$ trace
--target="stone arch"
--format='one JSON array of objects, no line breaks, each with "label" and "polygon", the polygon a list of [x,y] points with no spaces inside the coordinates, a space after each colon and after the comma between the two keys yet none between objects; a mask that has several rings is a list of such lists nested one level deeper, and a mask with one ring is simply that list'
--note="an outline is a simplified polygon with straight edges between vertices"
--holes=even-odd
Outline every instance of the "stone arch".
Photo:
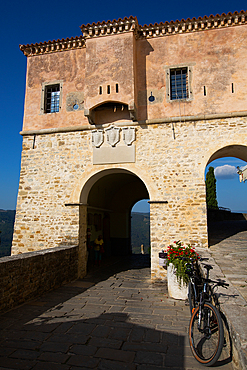
[{"label": "stone arch", "polygon": [[[242,143],[234,143],[223,146],[225,145],[220,144],[215,148],[207,152],[203,157],[203,159],[199,169],[201,178],[204,179],[205,175],[205,170],[207,166],[208,165],[213,161],[220,158],[229,157],[235,157],[243,160],[247,162],[247,145],[243,145]],[[205,193],[206,191],[206,186],[205,188]]]},{"label": "stone arch", "polygon": [[106,175],[112,173],[129,173],[134,175],[138,177],[144,184],[151,200],[158,198],[159,194],[157,187],[154,185],[152,180],[146,171],[142,168],[135,164],[127,165],[112,165],[104,166],[104,168],[100,165],[96,165],[90,168],[84,172],[75,185],[74,190],[70,198],[70,203],[82,203],[86,204],[87,200],[88,193],[93,185],[101,178]]},{"label": "stone arch", "polygon": [[105,100],[93,106],[89,109],[85,109],[84,112],[85,116],[87,116],[90,124],[100,125],[112,123],[117,122],[130,122],[134,119],[135,121],[135,110],[132,103],[128,104],[120,100],[115,99],[113,100]]},{"label": "stone arch", "polygon": [[[222,145],[215,150],[210,153],[205,161],[204,173],[205,175],[205,170],[207,165],[208,165],[215,160],[226,157],[234,157],[242,160],[247,162],[247,145],[239,144],[233,143],[235,144],[231,144],[223,146]],[[230,217],[226,210],[216,210],[208,209],[207,211],[208,239],[209,247],[215,243],[214,238],[215,240],[215,234],[213,224],[214,221],[220,221],[233,220],[233,218],[228,218]]]},{"label": "stone arch", "polygon": [[225,157],[235,157],[243,160],[247,162],[247,147],[246,145],[238,144],[231,144],[233,145],[229,145],[222,147],[222,146],[217,150],[212,153],[211,154],[206,164],[207,165],[214,160]]},{"label": "stone arch", "polygon": [[[103,169],[99,165],[94,168],[92,168],[81,181],[78,187],[77,192],[74,196],[74,201],[76,198],[80,206],[79,217],[79,245],[83,255],[85,256],[86,244],[91,246],[98,235],[103,235],[105,244],[105,257],[127,255],[131,253],[131,211],[133,204],[142,199],[150,199],[150,188],[153,195],[154,192],[147,179],[137,170],[138,174],[133,171],[133,165],[131,170],[126,166],[122,167],[118,166]],[[91,235],[87,238],[88,233]]]}]

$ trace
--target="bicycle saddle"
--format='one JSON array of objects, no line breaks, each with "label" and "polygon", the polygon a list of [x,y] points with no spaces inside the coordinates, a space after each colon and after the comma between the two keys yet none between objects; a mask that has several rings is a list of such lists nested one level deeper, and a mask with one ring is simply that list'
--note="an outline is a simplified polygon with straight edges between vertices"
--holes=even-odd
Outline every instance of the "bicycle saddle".
[{"label": "bicycle saddle", "polygon": [[214,268],[210,265],[206,264],[204,266],[205,269],[209,271],[210,270]]}]

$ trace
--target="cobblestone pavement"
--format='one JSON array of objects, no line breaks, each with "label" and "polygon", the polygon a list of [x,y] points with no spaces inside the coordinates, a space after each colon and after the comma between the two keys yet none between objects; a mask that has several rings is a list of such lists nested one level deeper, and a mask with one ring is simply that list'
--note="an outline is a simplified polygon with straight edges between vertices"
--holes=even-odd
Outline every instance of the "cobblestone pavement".
[{"label": "cobblestone pavement", "polygon": [[[0,370],[7,369],[61,370],[92,369],[132,370],[189,369],[201,369],[205,368],[198,363],[191,354],[188,341],[189,307],[183,302],[170,299],[167,295],[167,287],[165,283],[155,284],[151,283],[149,261],[147,256],[135,256],[120,261],[111,266],[98,268],[82,280],[76,281],[51,292],[31,302],[27,303],[0,316]],[[223,370],[233,369],[227,344],[216,367]]]}]

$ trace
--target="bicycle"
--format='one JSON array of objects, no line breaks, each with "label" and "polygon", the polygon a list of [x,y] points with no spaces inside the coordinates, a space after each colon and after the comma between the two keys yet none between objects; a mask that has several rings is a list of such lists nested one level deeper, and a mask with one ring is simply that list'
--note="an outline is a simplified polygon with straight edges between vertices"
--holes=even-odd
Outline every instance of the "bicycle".
[{"label": "bicycle", "polygon": [[[214,293],[214,289],[218,286],[226,287],[230,285],[221,281],[216,281],[209,279],[209,272],[213,266],[206,264],[203,265],[206,270],[206,278],[201,277],[198,264],[197,259],[182,257],[176,257],[188,262],[186,264],[186,273],[189,277],[188,292],[188,299],[190,308],[191,316],[189,327],[189,340],[192,353],[198,362],[206,366],[211,366],[217,361],[221,353],[224,343],[224,332],[223,325],[219,310],[215,306],[219,307],[218,299]],[[204,259],[200,258],[201,262]]]},{"label": "bicycle", "polygon": [[[202,281],[199,270],[198,262],[198,258],[184,257],[177,257],[177,259],[181,259],[182,260],[187,261],[185,271],[188,276],[189,280],[188,285],[188,300],[190,308],[191,315],[196,307],[198,306],[199,302],[199,291],[201,290],[202,286]],[[206,259],[199,258],[200,262],[201,261]]]},{"label": "bicycle", "polygon": [[192,310],[192,314],[189,326],[189,340],[192,353],[198,362],[206,366],[211,366],[217,361],[221,353],[224,343],[224,332],[223,325],[219,310],[211,303],[214,301],[219,302],[214,297],[214,289],[218,286],[226,287],[230,285],[221,281],[216,281],[209,279],[209,272],[213,266],[205,264],[204,267],[207,271],[206,278],[200,278],[203,284],[201,289],[199,291],[199,283],[198,285],[194,282],[195,292],[195,296],[191,298]]},{"label": "bicycle", "polygon": [[198,303],[198,298],[201,279],[200,277],[198,264],[196,259],[190,258],[185,259],[189,261],[186,265],[186,272],[189,278],[188,291],[188,300],[190,308],[191,316]]}]

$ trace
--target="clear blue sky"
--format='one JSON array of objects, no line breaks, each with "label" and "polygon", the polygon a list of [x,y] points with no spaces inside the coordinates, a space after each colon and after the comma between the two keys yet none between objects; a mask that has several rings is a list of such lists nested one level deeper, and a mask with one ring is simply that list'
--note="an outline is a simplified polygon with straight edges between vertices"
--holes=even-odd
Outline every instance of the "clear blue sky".
[{"label": "clear blue sky", "polygon": [[[19,44],[26,44],[78,36],[82,33],[79,27],[84,24],[133,16],[137,16],[138,21],[141,25],[202,16],[206,15],[246,10],[247,6],[246,1],[239,0],[231,1],[227,0],[189,1],[179,1],[173,2],[152,0],[148,1],[129,0],[121,1],[82,1],[74,2],[61,0],[26,1],[13,0],[2,2],[0,20],[0,36],[1,46],[0,65],[1,69],[0,128],[0,209],[15,209],[19,177],[22,139],[19,133],[22,128],[25,86],[26,58],[19,49]],[[218,198],[220,205],[231,208],[232,203],[235,210],[247,210],[247,184],[239,184],[236,180],[229,180],[232,186],[230,190],[227,180],[218,180]],[[228,203],[233,197],[234,192],[240,202],[235,201]],[[136,210],[143,211],[142,207]]]}]

